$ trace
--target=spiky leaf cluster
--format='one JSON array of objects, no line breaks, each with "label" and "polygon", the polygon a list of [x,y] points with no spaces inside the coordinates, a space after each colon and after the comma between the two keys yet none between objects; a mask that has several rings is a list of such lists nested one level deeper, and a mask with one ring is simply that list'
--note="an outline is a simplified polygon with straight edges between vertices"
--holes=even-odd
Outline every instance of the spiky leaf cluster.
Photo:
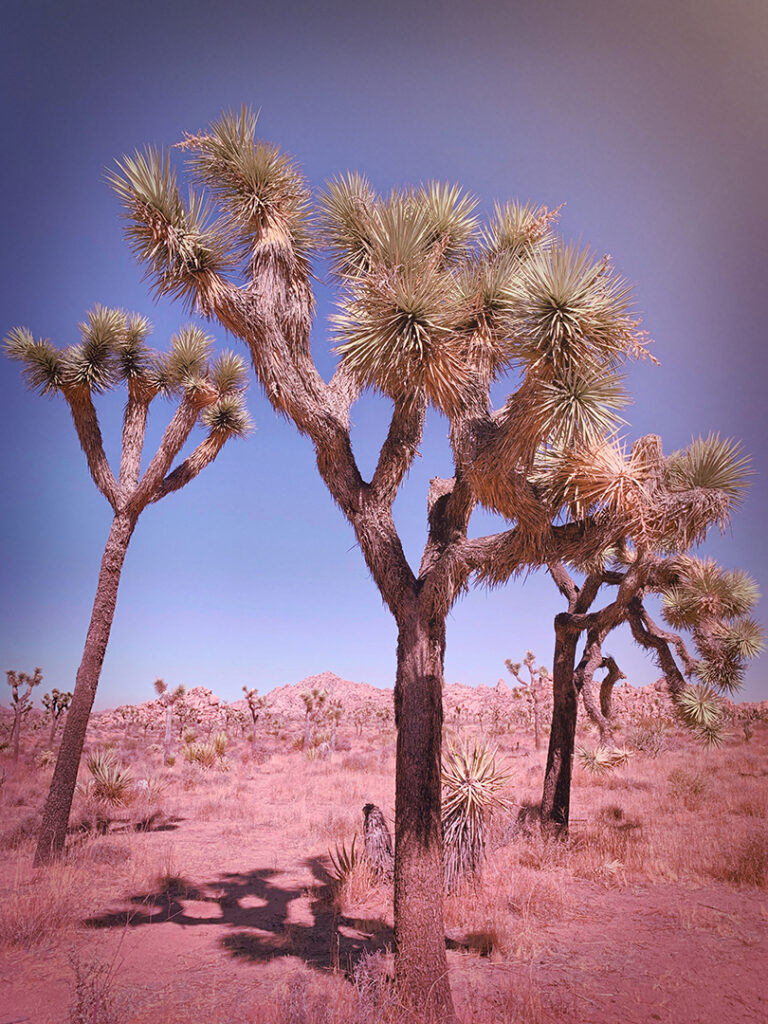
[{"label": "spiky leaf cluster", "polygon": [[312,239],[309,193],[305,180],[293,160],[275,145],[256,139],[257,115],[244,105],[239,112],[225,112],[213,123],[207,133],[187,137],[182,147],[193,151],[191,167],[194,176],[207,190],[225,215],[220,227],[230,247],[240,259],[249,257],[261,240],[275,241],[284,236],[289,239],[294,253],[306,264],[310,255]]},{"label": "spiky leaf cluster", "polygon": [[725,724],[723,703],[715,689],[706,684],[689,686],[676,697],[676,707],[685,725],[697,734],[708,747],[721,746],[724,740],[724,730]]},{"label": "spiky leaf cluster", "polygon": [[674,584],[663,592],[663,615],[672,628],[691,630],[699,656],[695,672],[705,685],[723,690],[733,690],[739,688],[748,661],[757,656],[763,649],[765,640],[762,627],[748,614],[759,598],[759,591],[753,578],[742,570],[725,570],[713,560],[684,557],[674,562]]},{"label": "spiky leaf cluster", "polygon": [[512,324],[519,356],[532,366],[556,373],[586,366],[605,365],[645,351],[637,320],[631,309],[632,287],[613,270],[607,257],[598,260],[587,250],[559,241],[543,250],[538,250],[520,264],[520,273],[514,287],[514,310]]},{"label": "spiky leaf cluster", "polygon": [[481,741],[471,745],[450,744],[443,759],[441,776],[443,791],[442,815],[446,885],[450,891],[464,875],[480,869],[484,855],[488,814],[493,808],[505,805],[506,801],[499,794],[510,778],[509,773],[497,764],[496,751]]},{"label": "spiky leaf cluster", "polygon": [[106,804],[116,807],[126,804],[133,796],[133,776],[130,769],[119,764],[113,750],[100,750],[88,755],[86,765],[91,777],[83,788],[84,794]]},{"label": "spiky leaf cluster", "polygon": [[222,277],[232,265],[223,233],[213,220],[211,211],[202,193],[190,190],[186,202],[181,196],[175,171],[171,166],[168,154],[150,147],[117,162],[116,170],[109,175],[109,182],[124,207],[125,231],[130,247],[152,282],[155,296],[167,295],[182,301],[190,308],[196,304],[208,311],[222,285]]}]

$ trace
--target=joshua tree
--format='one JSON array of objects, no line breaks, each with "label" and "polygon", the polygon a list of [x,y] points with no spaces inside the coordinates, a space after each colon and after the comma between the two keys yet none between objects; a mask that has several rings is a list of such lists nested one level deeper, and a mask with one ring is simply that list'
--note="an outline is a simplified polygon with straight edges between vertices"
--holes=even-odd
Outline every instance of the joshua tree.
[{"label": "joshua tree", "polygon": [[[548,559],[585,559],[606,547],[621,524],[600,512],[553,526],[552,508],[530,480],[537,449],[610,427],[624,401],[618,367],[626,358],[645,354],[628,287],[607,261],[556,240],[552,233],[554,212],[513,203],[497,206],[484,229],[473,214],[477,203],[456,186],[431,184],[378,196],[365,179],[352,173],[331,182],[315,207],[302,176],[288,155],[255,138],[256,118],[246,111],[224,115],[207,131],[184,139],[190,177],[207,192],[219,219],[207,220],[199,191],[185,204],[169,158],[151,149],[123,159],[112,179],[125,210],[128,239],[159,293],[175,296],[214,318],[247,345],[256,375],[276,413],[289,417],[314,446],[319,474],[353,529],[368,568],[398,628],[395,710],[397,745],[395,837],[395,971],[401,999],[427,1016],[451,1021],[454,1016],[447,971],[442,913],[443,870],[440,781],[443,670],[446,618],[457,596],[472,582],[495,584]],[[430,405],[449,417],[454,476],[433,479],[427,501],[428,537],[419,568],[409,565],[393,520],[392,505],[417,454]],[[334,327],[340,366],[328,384],[320,376],[309,349],[312,308],[310,252],[313,247],[326,255],[341,292]],[[362,389],[374,389],[391,402],[392,416],[372,477],[365,480],[353,455],[349,410]],[[510,528],[492,537],[468,538],[469,518],[478,502],[508,518]],[[500,409],[491,408],[490,385],[510,369],[517,375],[516,390]]]},{"label": "joshua tree", "polygon": [[[523,663],[515,663],[506,658],[505,664],[508,670],[512,674],[527,696],[530,705],[533,722],[535,749],[540,750],[540,726],[541,694],[543,686],[551,683],[551,677],[548,669],[544,666],[536,666],[534,652],[527,650]],[[528,681],[524,681],[520,675],[522,664],[526,666],[529,676]]]},{"label": "joshua tree", "polygon": [[330,722],[331,729],[330,738],[330,748],[333,753],[336,749],[337,735],[338,725],[344,714],[344,708],[341,700],[331,700],[329,703],[325,712],[325,716]]},{"label": "joshua tree", "polygon": [[258,697],[258,690],[254,688],[250,689],[245,685],[242,687],[252,721],[251,748],[251,757],[255,755],[257,735],[256,726],[257,721],[266,704],[266,696]]},{"label": "joshua tree", "polygon": [[[7,682],[11,689],[11,706],[14,716],[11,733],[12,752],[14,767],[14,771],[18,764],[20,753],[20,736],[23,719],[32,708],[32,689],[41,683],[43,677],[41,668],[37,667],[32,675],[22,672],[11,670],[6,671]],[[24,691],[20,693],[20,687],[27,687]]]},{"label": "joshua tree", "polygon": [[324,690],[316,687],[309,691],[304,691],[299,695],[305,707],[305,714],[303,744],[303,749],[306,751],[310,750],[312,725],[318,721],[328,697],[328,693]]},{"label": "joshua tree", "polygon": [[43,695],[42,700],[42,704],[48,712],[51,720],[51,725],[48,743],[49,748],[53,747],[55,735],[59,720],[71,703],[72,695],[70,691],[61,692],[57,688],[53,688],[51,692]]},{"label": "joshua tree", "polygon": [[158,696],[160,703],[165,709],[165,726],[163,760],[167,764],[171,755],[172,729],[172,721],[174,710],[184,696],[186,689],[183,684],[178,685],[173,691],[169,690],[165,681],[159,678],[154,681],[154,688]]},{"label": "joshua tree", "polygon": [[[568,603],[568,610],[555,617],[554,706],[542,805],[542,824],[546,832],[563,833],[567,827],[578,694],[582,694],[589,717],[598,725],[602,743],[610,738],[610,698],[613,685],[621,674],[614,660],[602,654],[605,639],[620,623],[628,621],[635,641],[655,655],[685,721],[713,739],[711,722],[684,707],[695,702],[685,678],[699,677],[703,683],[722,689],[738,689],[747,661],[762,650],[762,630],[747,614],[759,596],[754,582],[743,572],[729,572],[685,554],[715,523],[723,527],[742,500],[748,463],[734,443],[711,436],[693,441],[689,447],[664,458],[659,439],[646,438],[636,445],[627,461],[614,445],[606,452],[606,442],[563,457],[563,464],[555,469],[549,484],[561,488],[558,498],[589,504],[593,497],[583,482],[578,493],[582,463],[589,465],[590,479],[594,479],[595,466],[614,458],[624,467],[622,491],[609,499],[617,516],[632,515],[626,537],[589,563],[579,565],[585,578],[579,587],[563,561],[549,561],[548,570]],[[654,622],[643,603],[647,594],[662,594],[665,619],[674,628],[690,629],[699,657],[691,656],[681,635],[666,631]],[[593,606],[603,587],[616,587],[612,600],[596,611]],[[598,700],[593,688],[594,673],[601,667],[608,669]],[[587,636],[583,653],[577,664],[576,649],[580,636]],[[705,703],[711,709],[713,693]]]},{"label": "joshua tree", "polygon": [[[38,865],[59,856],[63,848],[87,724],[94,700],[114,616],[120,577],[127,549],[140,514],[150,504],[183,487],[214,459],[228,438],[246,433],[250,425],[243,398],[245,384],[242,359],[229,352],[210,362],[211,338],[195,325],[184,326],[172,340],[169,354],[155,353],[144,344],[151,327],[146,318],[96,306],[80,326],[81,342],[61,350],[45,340],[36,341],[26,328],[15,328],[5,340],[6,355],[22,362],[29,387],[44,394],[60,392],[67,401],[92,478],[112,509],[113,518],[103,556],[86,640],[43,817],[35,859]],[[115,477],[106,456],[93,397],[121,383],[127,387],[119,471]],[[142,475],[140,467],[149,407],[159,393],[179,400],[156,452]],[[206,437],[174,470],[171,466],[198,422],[207,428]]]}]

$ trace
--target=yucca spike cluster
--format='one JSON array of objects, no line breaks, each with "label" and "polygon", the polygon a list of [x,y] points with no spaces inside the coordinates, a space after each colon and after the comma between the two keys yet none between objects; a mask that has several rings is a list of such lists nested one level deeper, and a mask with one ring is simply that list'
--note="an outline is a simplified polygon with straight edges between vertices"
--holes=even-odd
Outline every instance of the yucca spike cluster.
[{"label": "yucca spike cluster", "polygon": [[494,808],[505,806],[506,801],[499,793],[509,781],[510,773],[497,764],[497,751],[483,742],[471,744],[450,743],[443,758],[441,778],[443,790],[442,817],[446,887],[452,891],[463,877],[479,870],[484,860],[488,817]]},{"label": "yucca spike cluster", "polygon": [[213,338],[197,324],[186,324],[172,337],[168,353],[160,353],[148,347],[145,341],[152,329],[149,321],[140,315],[97,305],[89,311],[80,326],[81,342],[59,349],[49,341],[35,338],[27,328],[15,328],[5,337],[4,346],[7,356],[22,363],[24,376],[29,387],[42,393],[60,391],[69,399],[81,393],[98,394],[112,389],[122,382],[149,395],[196,394],[201,409],[203,422],[213,430],[239,436],[248,432],[251,425],[244,398],[247,382],[246,362],[239,356],[227,351],[211,361]]}]

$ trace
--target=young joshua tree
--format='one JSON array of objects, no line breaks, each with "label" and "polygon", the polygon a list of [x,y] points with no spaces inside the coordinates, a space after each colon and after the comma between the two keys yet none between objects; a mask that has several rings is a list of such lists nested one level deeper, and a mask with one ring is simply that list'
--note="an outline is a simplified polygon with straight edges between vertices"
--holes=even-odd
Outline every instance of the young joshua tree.
[{"label": "young joshua tree", "polygon": [[53,688],[51,692],[43,695],[42,702],[50,717],[51,721],[51,725],[48,743],[49,748],[53,747],[54,740],[59,721],[62,716],[66,711],[71,703],[72,695],[70,691],[61,692],[57,688]]},{"label": "young joshua tree", "polygon": [[326,690],[315,687],[310,690],[304,691],[299,695],[305,707],[305,719],[304,724],[303,747],[305,752],[310,750],[312,725],[319,720],[328,699],[328,694]]},{"label": "young joshua tree", "polygon": [[266,706],[266,696],[258,697],[258,690],[254,688],[249,689],[245,684],[242,688],[252,722],[251,747],[251,758],[255,756],[257,737],[256,724],[259,717]]},{"label": "young joshua tree", "polygon": [[[508,670],[514,677],[522,688],[529,702],[533,721],[535,749],[540,750],[540,728],[541,696],[543,687],[551,682],[549,671],[545,666],[536,666],[534,653],[528,650],[522,664],[506,659],[505,664]],[[520,675],[523,663],[526,667],[529,677],[527,681],[523,680]]]},{"label": "young joshua tree", "polygon": [[[6,672],[7,682],[11,689],[11,706],[14,716],[11,733],[12,752],[14,771],[18,765],[20,750],[20,737],[23,720],[32,708],[32,689],[41,683],[43,678],[41,669],[37,667],[32,675],[12,670]],[[25,687],[24,692],[20,691],[20,687]]]},{"label": "young joshua tree", "polygon": [[172,723],[174,708],[183,697],[186,692],[186,687],[182,684],[178,685],[173,691],[169,690],[167,684],[159,678],[154,681],[154,688],[161,704],[165,710],[165,726],[163,760],[164,764],[168,764],[171,754],[172,730]]},{"label": "young joshua tree", "polygon": [[[45,340],[36,340],[26,328],[15,328],[5,339],[6,355],[22,363],[28,387],[43,394],[60,392],[68,404],[94,483],[110,505],[113,517],[103,556],[86,640],[43,817],[35,859],[36,864],[46,863],[62,853],[89,715],[94,700],[114,616],[121,571],[132,534],[143,510],[193,480],[215,457],[230,437],[244,435],[250,426],[244,403],[245,376],[242,360],[230,352],[210,360],[212,340],[198,325],[188,325],[172,338],[169,354],[159,354],[146,347],[150,324],[144,317],[96,306],[80,326],[81,342],[62,350]],[[119,469],[115,476],[105,454],[94,397],[121,384],[127,388]],[[141,473],[141,463],[149,406],[158,394],[176,400],[177,406],[154,455]],[[206,427],[205,438],[174,469],[172,465],[197,423]]]},{"label": "young joshua tree", "polygon": [[[582,696],[589,717],[598,727],[602,744],[610,739],[610,702],[613,685],[622,675],[614,660],[604,655],[603,645],[610,632],[627,621],[638,644],[654,653],[683,719],[713,742],[716,736],[712,717],[717,704],[715,690],[738,689],[747,663],[762,650],[762,631],[749,614],[759,595],[753,580],[744,572],[730,572],[686,553],[716,524],[723,528],[743,499],[748,463],[735,443],[710,435],[665,458],[659,439],[646,438],[636,444],[627,460],[617,445],[606,441],[550,459],[548,485],[564,505],[590,505],[597,500],[618,516],[630,513],[626,537],[591,561],[576,565],[584,577],[579,585],[563,560],[548,562],[549,573],[568,602],[568,610],[555,617],[554,706],[542,804],[542,825],[545,832],[560,835],[567,830],[578,695]],[[644,602],[653,593],[663,597],[663,615],[671,627],[689,629],[698,655],[692,656],[682,635],[664,630],[650,616]],[[601,493],[591,489],[599,465],[606,469]],[[597,609],[594,605],[604,588],[616,588],[611,599]],[[594,673],[601,668],[608,669],[597,696],[594,687]],[[699,678],[709,689],[692,688],[685,679]],[[582,635],[586,641],[579,661],[575,650]]]},{"label": "young joshua tree", "polygon": [[[433,183],[380,196],[360,175],[348,174],[331,183],[315,205],[295,163],[275,146],[255,139],[256,117],[245,111],[223,115],[209,130],[182,141],[192,181],[206,191],[216,220],[204,216],[205,200],[197,190],[185,204],[169,158],[152,149],[121,160],[112,182],[125,208],[128,239],[159,294],[171,294],[219,321],[248,347],[256,377],[276,412],[291,419],[314,446],[319,474],[353,529],[365,562],[398,627],[395,715],[397,738],[395,841],[395,972],[401,1000],[427,1017],[453,1021],[442,912],[443,870],[440,779],[443,669],[446,618],[457,596],[473,581],[497,584],[548,559],[584,559],[604,549],[624,526],[601,514],[556,526],[530,477],[535,453],[543,443],[612,424],[624,398],[616,367],[625,359],[645,352],[630,308],[630,290],[606,260],[562,243],[552,235],[553,212],[516,203],[499,205],[483,228],[473,213],[477,202],[457,187]],[[393,503],[420,447],[428,407],[448,416],[453,464],[452,479],[433,479],[427,501],[428,536],[419,567],[409,564],[392,517]],[[309,349],[312,312],[310,257],[312,245],[327,257],[340,294],[334,337],[340,365],[329,383],[320,376]],[[390,423],[371,479],[364,479],[351,448],[350,409],[362,389],[376,390],[392,406]],[[493,536],[468,539],[468,522],[477,502],[506,516],[510,527]],[[515,375],[515,391],[500,409],[492,409],[490,385],[509,370]]]}]

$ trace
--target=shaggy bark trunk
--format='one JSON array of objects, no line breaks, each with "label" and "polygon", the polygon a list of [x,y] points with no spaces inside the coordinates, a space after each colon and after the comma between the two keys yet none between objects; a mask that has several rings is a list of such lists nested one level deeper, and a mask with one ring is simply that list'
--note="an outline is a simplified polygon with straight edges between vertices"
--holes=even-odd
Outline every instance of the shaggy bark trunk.
[{"label": "shaggy bark trunk", "polygon": [[443,917],[443,863],[441,813],[441,764],[443,663],[445,637],[443,621],[427,623],[418,611],[402,619],[399,625],[395,703],[397,742],[394,910],[395,924],[395,973],[399,994],[406,1007],[417,1008],[425,1021],[454,1022],[455,1016],[448,976]]},{"label": "shaggy bark trunk", "polygon": [[555,620],[555,649],[553,669],[553,712],[541,807],[541,825],[544,834],[553,837],[564,836],[568,829],[571,780],[577,713],[577,694],[574,677],[576,649],[578,637],[571,634],[557,616]]},{"label": "shaggy bark trunk", "polygon": [[136,522],[135,518],[119,515],[114,518],[102,558],[96,594],[82,658],[78,671],[50,789],[47,797],[34,861],[35,865],[45,864],[59,857],[63,851],[70,813],[87,726],[99,679],[113,620],[122,568],[130,539]]}]

